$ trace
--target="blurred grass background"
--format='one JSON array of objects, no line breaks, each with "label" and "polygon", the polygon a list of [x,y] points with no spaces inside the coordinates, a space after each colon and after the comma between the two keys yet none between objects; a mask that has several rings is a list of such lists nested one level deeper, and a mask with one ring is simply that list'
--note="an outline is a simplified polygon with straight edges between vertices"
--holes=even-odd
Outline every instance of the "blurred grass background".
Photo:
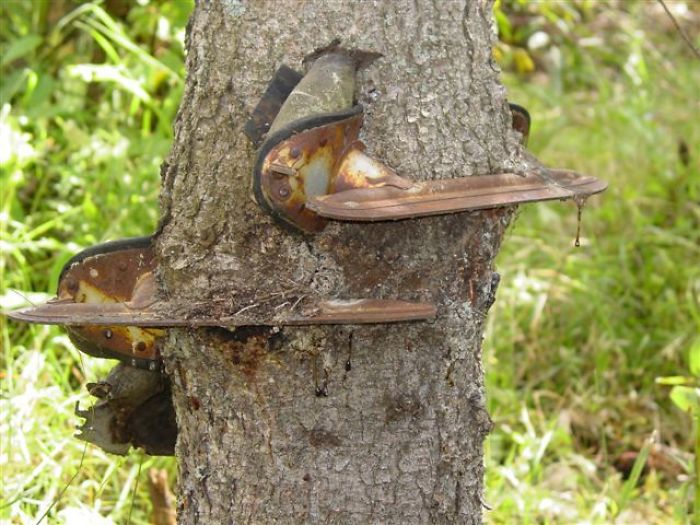
[{"label": "blurred grass background", "polygon": [[[532,2],[505,0],[495,6],[500,41],[495,51],[511,101],[527,106],[534,118],[529,148],[546,163],[596,175],[610,181],[609,191],[585,204],[581,248],[575,248],[576,210],[572,204],[543,204],[522,207],[497,262],[503,279],[489,323],[484,347],[490,409],[496,426],[487,443],[487,523],[504,523],[692,523],[697,482],[694,467],[700,367],[700,132],[700,65],[658,2],[607,1]],[[184,85],[183,42],[190,0],[88,1],[0,1],[0,204],[0,309],[53,296],[60,268],[73,253],[100,241],[153,232],[158,212],[159,167],[172,139],[172,124]],[[133,453],[125,458],[110,456],[73,438],[75,402],[88,403],[83,384],[103,376],[113,363],[79,355],[59,328],[11,324],[1,317],[2,357],[0,396],[0,523],[35,523],[60,495],[46,523],[127,523],[150,523],[150,504],[144,474],[150,467],[167,468],[175,479],[174,460]],[[700,9],[694,2],[666,1],[674,15],[699,47]]]}]

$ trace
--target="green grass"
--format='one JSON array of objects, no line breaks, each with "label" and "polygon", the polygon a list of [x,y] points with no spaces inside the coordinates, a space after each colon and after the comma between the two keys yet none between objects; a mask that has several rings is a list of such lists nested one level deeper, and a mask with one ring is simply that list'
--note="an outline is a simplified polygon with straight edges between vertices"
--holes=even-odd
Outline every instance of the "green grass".
[{"label": "green grass", "polygon": [[[575,248],[576,210],[569,202],[523,206],[496,262],[503,279],[484,343],[490,410],[496,426],[487,443],[487,520],[492,523],[690,523],[694,488],[692,420],[669,401],[669,387],[655,383],[657,377],[687,375],[689,346],[700,331],[700,129],[697,125],[700,66],[670,25],[644,2],[610,6],[592,2],[526,3],[514,1],[507,4],[500,22],[503,42],[498,50],[511,100],[527,106],[535,119],[529,148],[547,163],[597,175],[610,181],[609,191],[585,204],[581,248]],[[132,6],[126,13],[106,12],[104,4],[29,2],[0,2],[1,27],[0,141],[13,147],[0,149],[0,308],[6,308],[52,296],[62,263],[82,248],[105,240],[152,232],[157,222],[159,167],[172,139],[171,127],[183,87],[182,36],[191,4],[184,2],[153,2]],[[58,498],[45,523],[127,523],[148,523],[150,509],[145,472],[151,467],[168,468],[174,481],[174,461],[134,453],[124,458],[110,456],[73,438],[75,402],[90,403],[83,384],[103,376],[113,363],[79,355],[59,328],[13,324],[0,317],[2,348],[0,414],[1,522],[34,524]],[[679,473],[671,475],[662,469],[643,475],[641,459],[626,481],[612,465],[623,452],[638,451],[652,455],[662,445],[682,458]],[[538,29],[550,35],[549,47],[526,51],[525,40]],[[685,166],[677,155],[680,142],[686,143],[692,160]]]},{"label": "green grass", "polygon": [[[700,131],[693,116],[699,114],[700,63],[692,57],[677,34],[658,30],[668,22],[641,3],[627,13],[589,13],[588,24],[603,21],[613,24],[596,48],[586,49],[574,44],[591,30],[572,22],[553,42],[559,48],[561,68],[553,68],[545,78],[533,72],[528,83],[511,74],[505,76],[511,99],[529,107],[534,119],[530,149],[548,165],[567,167],[606,179],[611,184],[606,194],[590,199],[583,211],[582,246],[575,249],[576,210],[574,205],[552,204],[524,207],[506,239],[497,263],[503,279],[485,342],[488,393],[496,428],[488,443],[487,498],[495,508],[488,516],[491,523],[648,523],[690,522],[693,467],[687,460],[679,477],[656,471],[638,484],[623,480],[613,464],[624,451],[649,451],[648,440],[656,433],[658,441],[686,458],[694,445],[691,420],[670,403],[667,388],[654,383],[658,376],[683,375],[687,368],[687,354],[700,329]],[[685,166],[678,153],[681,142],[689,146],[691,161]]]},{"label": "green grass", "polygon": [[[81,249],[104,240],[151,233],[155,227],[158,211],[159,167],[172,139],[172,124],[184,84],[183,35],[192,2],[156,2],[133,6],[125,13],[110,13],[99,3],[12,2],[0,3],[2,55],[2,84],[0,88],[0,136],[4,146],[0,160],[2,195],[0,202],[0,308],[7,308],[53,295],[60,270],[67,259]],[[102,377],[114,363],[79,355],[59,328],[13,324],[0,317],[2,340],[2,376],[0,404],[0,460],[2,493],[0,523],[35,523],[60,498],[47,517],[46,523],[127,523],[150,523],[150,507],[144,473],[151,467],[168,467],[174,480],[174,460],[148,458],[136,452],[125,458],[110,456],[73,438],[79,418],[73,414],[76,402],[92,404],[83,386]],[[139,466],[142,472],[139,491],[134,491]]]}]

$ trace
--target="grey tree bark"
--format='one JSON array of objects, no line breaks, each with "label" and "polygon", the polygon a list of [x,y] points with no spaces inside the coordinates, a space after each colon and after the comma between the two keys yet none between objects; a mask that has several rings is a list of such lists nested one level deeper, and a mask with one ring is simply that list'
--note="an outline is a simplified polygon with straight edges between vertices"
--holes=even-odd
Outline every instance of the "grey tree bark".
[{"label": "grey tree bark", "polygon": [[228,303],[231,312],[253,304],[280,305],[290,296],[365,297],[434,301],[439,307],[437,321],[374,326],[347,326],[222,330],[170,330],[164,350],[167,373],[171,376],[179,431],[179,523],[481,523],[483,495],[483,441],[492,424],[485,409],[481,348],[484,320],[495,290],[493,260],[513,211],[500,209],[378,224],[334,223],[313,237],[282,230],[253,201],[249,187],[255,153],[242,128],[276,68],[283,62],[297,68],[305,55],[340,36],[344,46],[379,51],[385,56],[360,74],[358,99],[366,108],[363,138],[371,152],[404,176],[418,180],[447,178],[517,169],[523,160],[491,50],[494,38],[490,0],[400,1],[280,0],[242,3],[232,0],[201,1],[197,4],[187,31],[187,86],[175,127],[175,144],[162,170],[162,220],[157,242],[163,288],[168,295],[206,306],[209,300]]}]

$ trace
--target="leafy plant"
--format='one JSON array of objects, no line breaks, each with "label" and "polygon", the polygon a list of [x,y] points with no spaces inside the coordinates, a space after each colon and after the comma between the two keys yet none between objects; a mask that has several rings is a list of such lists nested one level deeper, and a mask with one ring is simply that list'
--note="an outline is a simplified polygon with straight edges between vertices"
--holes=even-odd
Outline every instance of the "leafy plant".
[{"label": "leafy plant", "polygon": [[[573,247],[577,213],[568,206],[552,204],[522,209],[496,261],[503,281],[489,322],[485,347],[487,387],[495,427],[487,470],[489,500],[499,502],[487,516],[492,523],[535,522],[662,523],[689,521],[686,474],[642,469],[649,436],[657,432],[659,444],[680,456],[696,447],[694,431],[655,382],[656,376],[671,376],[684,365],[684,344],[700,332],[700,265],[700,174],[698,162],[700,134],[687,118],[689,110],[700,111],[695,87],[700,81],[698,63],[660,7],[654,3],[558,2],[505,1],[500,2],[499,30],[508,23],[496,51],[511,101],[527,106],[534,119],[529,148],[547,164],[565,166],[606,179],[611,186],[603,196],[589,200],[584,209],[582,248]],[[518,493],[500,479],[500,470],[516,463],[521,446],[504,435],[525,432],[518,418],[524,404],[535,428],[561,428],[570,438],[567,446],[550,444],[540,467],[547,472],[569,472],[576,490],[556,487],[545,479],[518,477]],[[632,450],[639,464],[625,481],[615,466],[618,457]],[[528,54],[534,67],[530,72],[517,67],[513,54],[517,48]],[[595,460],[595,469],[571,471],[569,464],[579,456]],[[579,504],[538,508],[537,501],[556,501],[574,497]],[[695,5],[689,4],[684,24],[699,16]]]},{"label": "leafy plant", "polygon": [[669,397],[678,408],[692,418],[694,425],[694,443],[695,461],[694,466],[695,512],[696,520],[700,520],[700,336],[697,336],[690,346],[688,353],[688,364],[689,376],[670,376],[660,377],[656,379],[657,384],[671,386]]},{"label": "leafy plant", "polygon": [[[0,309],[12,308],[53,295],[60,270],[67,259],[83,248],[105,239],[147,234],[155,228],[160,165],[172,139],[172,125],[184,84],[183,31],[193,2],[141,1],[122,10],[119,2],[80,2],[67,0],[52,2],[0,1],[0,49],[0,140],[4,146],[0,150]],[[0,315],[2,378],[0,385],[0,439],[3,497],[0,506],[0,522],[35,523],[44,513],[48,522],[126,523],[133,506],[132,523],[147,523],[149,506],[145,483],[134,493],[139,465],[175,468],[169,459],[114,458],[73,438],[75,402],[89,403],[82,385],[99,378],[115,363],[80,355],[59,328],[13,324]]]}]

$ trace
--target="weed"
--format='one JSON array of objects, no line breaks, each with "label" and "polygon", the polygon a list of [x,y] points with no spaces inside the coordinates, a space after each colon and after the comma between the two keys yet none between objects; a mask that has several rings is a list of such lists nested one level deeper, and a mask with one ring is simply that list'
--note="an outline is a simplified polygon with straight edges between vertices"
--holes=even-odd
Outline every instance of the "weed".
[{"label": "weed", "polygon": [[[608,5],[588,2],[550,3],[508,2],[509,32],[499,49],[504,67],[514,72],[505,75],[510,99],[528,107],[534,118],[530,147],[547,165],[565,166],[609,180],[609,191],[585,204],[581,248],[573,248],[576,214],[572,208],[559,204],[523,208],[497,260],[503,279],[485,343],[488,390],[496,428],[491,438],[487,473],[492,523],[567,522],[668,523],[671,519],[689,520],[688,486],[693,469],[687,462],[668,459],[670,467],[664,469],[657,453],[646,460],[648,436],[655,432],[664,450],[681,457],[694,448],[692,427],[655,383],[657,377],[685,371],[685,354],[700,329],[698,294],[700,286],[700,174],[700,131],[689,116],[700,111],[696,87],[700,82],[700,67],[655,3]],[[524,460],[523,434],[537,446],[554,427],[568,438],[549,445],[540,465],[517,471]],[[632,452],[637,460],[627,481],[614,466],[619,458]],[[523,409],[534,415],[531,427],[544,429],[533,433],[516,420]],[[529,55],[531,70],[517,65],[515,48]],[[655,466],[650,474],[641,476],[644,464]],[[500,476],[503,469],[510,471],[510,485]],[[592,463],[581,469],[581,457]],[[522,493],[511,489],[517,481]]]},{"label": "weed", "polygon": [[[0,40],[2,47],[0,98],[0,187],[0,309],[19,306],[26,300],[35,302],[53,295],[60,270],[67,259],[81,249],[104,240],[150,233],[157,223],[158,170],[172,138],[171,128],[184,84],[183,47],[184,26],[192,7],[191,2],[144,2],[120,12],[116,3],[40,2],[0,2]],[[126,523],[132,506],[131,494],[137,480],[137,460],[108,456],[90,445],[81,461],[84,444],[72,437],[77,419],[73,412],[76,402],[89,403],[83,384],[102,376],[114,363],[79,355],[60,328],[18,325],[0,317],[3,377],[0,400],[0,439],[3,497],[0,506],[0,522],[34,523],[47,511],[47,522]],[[131,523],[149,523],[146,488],[136,492]],[[170,460],[149,458],[143,466],[175,467]]]}]

